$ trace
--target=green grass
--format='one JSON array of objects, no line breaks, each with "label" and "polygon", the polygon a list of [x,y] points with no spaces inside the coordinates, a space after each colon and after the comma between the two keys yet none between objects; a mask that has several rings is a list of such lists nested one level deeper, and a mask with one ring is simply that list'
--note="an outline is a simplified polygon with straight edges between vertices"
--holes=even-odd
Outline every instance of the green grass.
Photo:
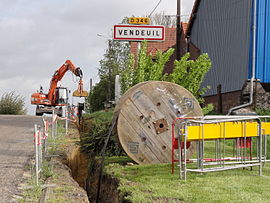
[{"label": "green grass", "polygon": [[120,179],[121,184],[119,188],[121,192],[131,194],[131,195],[126,198],[134,202],[153,202],[165,200],[168,202],[270,202],[270,189],[269,185],[270,177],[270,166],[268,163],[264,168],[262,177],[258,176],[258,168],[254,166],[252,171],[250,170],[237,169],[228,171],[208,173],[206,174],[188,173],[187,180],[186,182],[179,180],[178,171],[173,175],[170,173],[171,169],[171,165],[169,164],[147,165],[143,166],[136,165],[132,166],[121,166],[117,164],[112,164],[106,167],[107,172],[115,176]]},{"label": "green grass", "polygon": [[116,162],[121,165],[126,165],[128,163],[134,163],[134,161],[130,158],[127,156],[112,156],[110,157],[106,157],[105,161],[105,165],[110,165],[108,164],[116,163]]},{"label": "green grass", "polygon": [[[206,174],[192,173],[187,173],[187,181],[180,180],[177,167],[174,175],[171,174],[171,164],[143,165],[124,166],[118,163],[121,162],[117,156],[106,161],[106,165],[105,169],[107,173],[117,177],[120,181],[119,189],[122,194],[126,195],[126,199],[135,202],[190,202],[194,203],[223,202],[251,202],[270,202],[270,163],[267,163],[263,169],[263,176],[258,176],[258,167],[253,167],[253,170],[248,169],[236,169],[227,171],[207,173]],[[205,142],[205,158],[215,158],[215,146],[214,141]],[[225,140],[225,156],[233,156],[233,140]],[[253,140],[253,156],[255,155],[254,150],[256,145]],[[223,153],[223,141],[221,141],[221,153]],[[268,137],[267,145],[270,147],[270,137]],[[98,111],[97,115],[103,117],[102,113]],[[194,167],[195,163],[191,165],[187,167]],[[268,157],[270,157],[270,153],[268,150]],[[265,113],[269,116],[269,111]],[[249,153],[249,150],[247,150],[247,157]],[[195,153],[192,158],[196,158]]]},{"label": "green grass", "polygon": [[65,128],[65,125],[63,121],[57,121],[57,128],[56,132],[57,134],[52,137],[52,130],[53,129],[49,128],[49,134],[47,142],[48,142],[48,154],[50,155],[54,155],[57,151],[63,147],[63,145],[62,145],[67,139]]},{"label": "green grass", "polygon": [[[222,155],[224,151],[223,145],[225,148],[225,155],[226,157],[230,157],[233,156],[233,142],[235,141],[227,139],[229,140],[225,140],[225,143],[224,140],[220,140],[220,149]],[[215,141],[213,140],[208,140],[210,141],[206,141],[204,147],[205,148],[204,157],[209,158],[215,158]],[[197,158],[196,154],[195,152],[192,156],[192,158]],[[225,145],[222,144],[226,143],[225,144]]]},{"label": "green grass", "polygon": [[[201,202],[270,202],[270,162],[263,169],[263,176],[258,176],[258,167],[253,167],[253,170],[247,169],[237,169],[226,171],[202,174],[196,173],[188,173],[186,182],[179,179],[179,173],[177,165],[174,176],[171,173],[171,164],[142,165],[124,166],[123,167],[116,163],[106,166],[106,171],[120,179],[120,183],[119,190],[124,194],[131,194],[125,198],[133,202]],[[215,158],[215,141],[209,141],[205,143],[205,158]],[[227,157],[233,156],[233,140],[225,140],[225,153]],[[188,164],[188,168],[194,168],[196,164]],[[223,154],[223,141],[221,141],[221,150]],[[196,158],[196,154],[194,154],[192,158]],[[111,162],[118,159],[114,159],[109,162]]]},{"label": "green grass", "polygon": [[92,119],[102,121],[110,121],[112,119],[113,115],[113,109],[111,109],[107,112],[103,111],[92,112],[94,113],[88,114],[83,114],[83,118],[86,119]]},{"label": "green grass", "polygon": [[[43,157],[42,165],[42,169],[40,175],[39,181],[39,185],[36,184],[36,180],[35,169],[34,165],[28,164],[25,169],[31,171],[31,177],[27,179],[25,183],[29,188],[30,189],[27,188],[23,189],[23,199],[19,200],[19,202],[37,202],[40,197],[42,193],[42,187],[41,187],[45,182],[47,178],[51,177],[56,178],[57,176],[53,170],[53,166],[49,163],[51,161]],[[56,153],[59,149],[63,143],[64,140],[66,140],[65,130],[64,126],[64,122],[60,121],[60,123],[58,120],[57,131],[57,136],[56,134],[54,138],[52,138],[51,133],[51,129],[49,129],[48,146],[48,151],[46,155],[52,155]]]},{"label": "green grass", "polygon": [[31,173],[31,177],[26,180],[25,183],[27,187],[25,188],[23,188],[23,190],[22,194],[23,198],[18,201],[22,203],[27,202],[37,202],[40,197],[42,193],[42,186],[47,178],[55,175],[52,169],[47,160],[43,160],[42,165],[42,170],[40,174],[39,183],[37,186],[36,181],[36,176],[34,171],[34,166],[29,164],[26,166],[26,170],[29,170]]},{"label": "green grass", "polygon": [[23,189],[22,196],[23,196],[22,199],[20,199],[17,201],[21,203],[32,202],[37,202],[40,197],[42,193],[42,190],[41,185],[36,185],[36,179],[34,175],[32,177],[27,180],[26,185],[31,187],[32,188]]}]

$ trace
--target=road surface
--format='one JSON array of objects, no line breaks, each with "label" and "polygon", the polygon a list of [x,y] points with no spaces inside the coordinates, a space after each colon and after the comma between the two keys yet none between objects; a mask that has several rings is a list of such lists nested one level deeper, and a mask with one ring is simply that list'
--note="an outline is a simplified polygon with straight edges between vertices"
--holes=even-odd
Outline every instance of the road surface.
[{"label": "road surface", "polygon": [[20,116],[4,115],[0,115],[0,197],[0,201],[5,203],[10,202],[14,202],[13,197],[15,195],[19,192],[17,188],[21,181],[25,166],[31,155],[34,155],[34,146],[33,142],[34,126],[35,123],[40,124],[41,122],[41,117],[29,116]]}]

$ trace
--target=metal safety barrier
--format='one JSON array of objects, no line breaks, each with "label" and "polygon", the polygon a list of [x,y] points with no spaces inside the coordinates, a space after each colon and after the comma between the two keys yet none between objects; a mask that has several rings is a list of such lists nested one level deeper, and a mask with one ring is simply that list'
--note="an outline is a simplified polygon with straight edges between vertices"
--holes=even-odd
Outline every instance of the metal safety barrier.
[{"label": "metal safety barrier", "polygon": [[[262,175],[262,168],[267,159],[267,137],[270,133],[270,123],[266,121],[270,116],[209,116],[211,117],[177,118],[172,125],[172,173],[174,173],[174,163],[178,161],[179,167],[179,173],[180,179],[186,180],[187,176],[187,172],[193,172],[202,173],[227,170],[239,168],[243,168],[257,166],[259,167],[259,175]],[[191,142],[196,143],[197,155],[196,159],[187,158],[188,148]],[[206,142],[214,145],[214,157],[208,158],[205,154],[207,149],[205,147]],[[187,168],[187,163],[196,163],[196,167],[191,167]],[[175,158],[174,150],[178,150],[178,157]],[[226,145],[228,141],[232,145]],[[252,147],[255,142],[256,146]],[[174,133],[176,129],[178,133]],[[252,151],[254,147],[256,151]],[[232,156],[228,156],[229,153]]]}]

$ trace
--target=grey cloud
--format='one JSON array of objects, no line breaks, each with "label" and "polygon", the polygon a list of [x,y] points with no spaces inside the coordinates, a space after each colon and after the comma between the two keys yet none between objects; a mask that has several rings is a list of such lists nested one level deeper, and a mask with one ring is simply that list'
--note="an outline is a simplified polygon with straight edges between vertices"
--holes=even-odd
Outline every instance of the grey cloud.
[{"label": "grey cloud", "polygon": [[[34,0],[23,1],[13,0],[0,0],[0,61],[0,96],[4,91],[16,88],[24,94],[29,94],[39,88],[40,83],[48,87],[51,76],[58,67],[63,64],[66,59],[72,59],[75,65],[82,67],[86,81],[92,76],[97,83],[97,69],[99,65],[99,61],[103,56],[106,46],[106,39],[98,37],[97,32],[106,35],[110,35],[113,25],[119,23],[124,17],[133,15],[142,16],[150,13],[159,0],[139,0],[135,1],[117,0],[61,0],[57,1],[53,0],[40,1]],[[176,12],[176,0],[163,0],[156,12],[165,10],[169,14]],[[187,11],[193,1],[187,0],[183,0],[183,12]],[[67,75],[66,84],[71,86],[70,76]],[[21,83],[20,88],[17,87]]]}]

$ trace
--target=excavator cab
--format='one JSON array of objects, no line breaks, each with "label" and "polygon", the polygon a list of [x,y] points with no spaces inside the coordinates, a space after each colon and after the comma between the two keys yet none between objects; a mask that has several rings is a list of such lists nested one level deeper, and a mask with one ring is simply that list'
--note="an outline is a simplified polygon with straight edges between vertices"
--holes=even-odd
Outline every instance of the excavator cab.
[{"label": "excavator cab", "polygon": [[87,97],[88,96],[88,92],[83,90],[83,83],[82,79],[80,79],[77,90],[74,91],[73,94],[74,97]]},{"label": "excavator cab", "polygon": [[56,103],[59,104],[65,105],[68,104],[68,92],[67,88],[59,87],[57,87],[56,90]]}]

